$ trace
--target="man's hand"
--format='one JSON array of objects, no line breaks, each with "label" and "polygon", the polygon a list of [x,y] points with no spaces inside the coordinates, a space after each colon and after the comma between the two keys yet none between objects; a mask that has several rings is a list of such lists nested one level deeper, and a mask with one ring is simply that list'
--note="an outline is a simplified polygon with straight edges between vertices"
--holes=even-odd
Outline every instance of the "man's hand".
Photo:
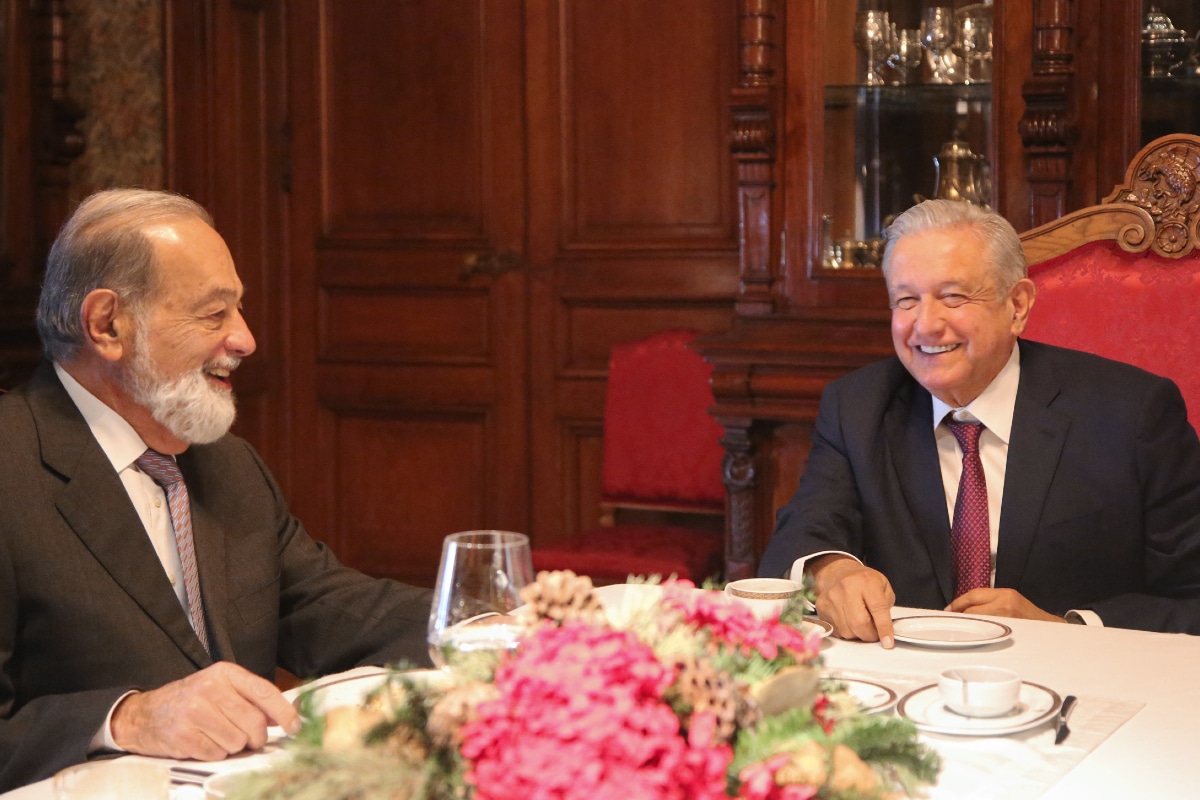
[{"label": "man's hand", "polygon": [[1050,614],[1036,606],[1015,590],[1006,588],[978,588],[963,594],[946,607],[947,611],[1058,622],[1067,622],[1064,618]]},{"label": "man's hand", "polygon": [[812,576],[817,596],[816,605],[819,617],[833,624],[835,633],[842,638],[857,639],[868,642],[879,641],[886,650],[895,646],[890,610],[895,602],[895,596],[889,581],[882,573],[863,565],[854,559],[841,554],[830,554],[815,559],[806,566]]},{"label": "man's hand", "polygon": [[232,663],[219,662],[199,672],[151,691],[131,694],[118,703],[111,717],[111,729],[114,743],[129,752],[147,755],[214,761],[246,749],[260,749],[265,743],[268,724],[278,724],[291,734],[301,725],[296,711],[272,683]]}]

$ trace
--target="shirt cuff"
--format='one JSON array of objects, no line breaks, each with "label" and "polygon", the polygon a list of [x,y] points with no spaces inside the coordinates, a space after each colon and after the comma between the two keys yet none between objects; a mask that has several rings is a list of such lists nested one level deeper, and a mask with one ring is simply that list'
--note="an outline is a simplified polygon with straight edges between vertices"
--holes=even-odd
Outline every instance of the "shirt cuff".
[{"label": "shirt cuff", "polygon": [[1088,609],[1071,609],[1064,616],[1069,623],[1100,627],[1104,627],[1104,623],[1097,613]]},{"label": "shirt cuff", "polygon": [[87,751],[88,755],[103,751],[122,752],[127,752],[117,745],[112,737],[111,720],[113,713],[118,705],[127,697],[138,692],[135,689],[121,695],[110,708],[102,726],[98,729],[92,738]]}]

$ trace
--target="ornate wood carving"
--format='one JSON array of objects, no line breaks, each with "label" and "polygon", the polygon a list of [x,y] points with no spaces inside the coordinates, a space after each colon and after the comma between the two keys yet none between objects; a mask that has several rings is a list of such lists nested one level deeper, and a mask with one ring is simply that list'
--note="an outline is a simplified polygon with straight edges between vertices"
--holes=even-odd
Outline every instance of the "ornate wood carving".
[{"label": "ornate wood carving", "polygon": [[754,493],[757,480],[754,451],[749,431],[751,419],[722,419],[726,435],[720,440],[726,451],[722,466],[724,483],[727,490],[727,526],[725,564],[727,581],[754,576],[757,563],[753,525],[755,500]]},{"label": "ornate wood carving", "polygon": [[1130,253],[1154,252],[1169,259],[1187,256],[1200,245],[1200,136],[1177,134],[1155,140],[1142,149],[1130,163],[1123,183],[1116,186],[1101,204],[1078,210],[1023,234],[1022,239],[1028,261],[1036,264],[1094,241],[1113,240]]},{"label": "ornate wood carving", "polygon": [[1019,131],[1028,157],[1027,176],[1030,187],[1030,225],[1038,225],[1061,216],[1067,208],[1073,142],[1078,132],[1072,115],[1073,43],[1071,18],[1072,0],[1035,0],[1033,39],[1033,72],[1022,88],[1026,109],[1019,123]]},{"label": "ornate wood carving", "polygon": [[771,236],[773,175],[775,164],[775,129],[778,119],[775,84],[776,75],[773,63],[775,14],[773,0],[742,0],[740,8],[739,84],[732,92],[731,109],[733,121],[732,150],[736,165],[739,224],[740,281],[736,304],[737,314],[751,316],[765,315],[774,310]]}]

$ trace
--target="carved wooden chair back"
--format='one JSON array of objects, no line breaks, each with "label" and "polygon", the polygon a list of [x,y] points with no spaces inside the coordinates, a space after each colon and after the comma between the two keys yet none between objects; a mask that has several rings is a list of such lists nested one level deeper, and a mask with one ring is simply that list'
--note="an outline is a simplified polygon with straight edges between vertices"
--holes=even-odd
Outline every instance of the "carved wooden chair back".
[{"label": "carved wooden chair back", "polygon": [[1200,136],[1177,134],[1156,139],[1140,151],[1128,167],[1125,178],[1102,203],[1072,213],[1022,234],[1021,239],[1038,295],[1025,338],[1083,350],[1136,365],[1176,381],[1185,397],[1193,427],[1200,427],[1200,153]]}]

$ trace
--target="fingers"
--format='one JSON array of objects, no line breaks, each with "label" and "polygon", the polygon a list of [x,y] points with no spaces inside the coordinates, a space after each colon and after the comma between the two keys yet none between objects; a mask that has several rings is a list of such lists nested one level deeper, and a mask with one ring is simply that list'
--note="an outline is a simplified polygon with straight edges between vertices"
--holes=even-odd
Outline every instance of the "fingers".
[{"label": "fingers", "polygon": [[895,600],[893,591],[885,576],[877,571],[856,563],[853,567],[843,566],[836,580],[827,584],[825,591],[817,599],[818,614],[832,623],[837,634],[844,638],[873,642],[880,641],[885,648],[891,648],[894,643],[890,612]]},{"label": "fingers", "polygon": [[231,663],[223,662],[152,691],[130,695],[118,704],[110,718],[113,740],[123,749],[140,754],[206,760],[219,760],[248,748],[257,749],[265,745],[267,722],[276,722],[291,733],[298,729],[299,721],[295,711],[271,683]]},{"label": "fingers", "polygon": [[1044,611],[1015,590],[1006,588],[979,588],[963,594],[950,603],[945,610],[955,612],[1047,621],[1066,622],[1063,618]]}]

